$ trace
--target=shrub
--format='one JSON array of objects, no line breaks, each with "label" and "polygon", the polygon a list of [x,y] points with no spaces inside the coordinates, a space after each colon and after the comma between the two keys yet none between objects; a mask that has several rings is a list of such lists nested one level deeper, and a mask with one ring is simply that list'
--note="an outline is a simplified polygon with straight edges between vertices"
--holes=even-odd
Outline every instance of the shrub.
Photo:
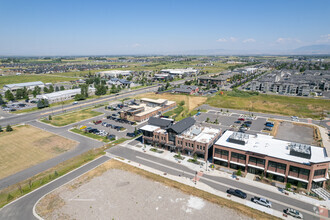
[{"label": "shrub", "polygon": [[9,193],[7,197],[7,201],[9,201],[13,199],[14,197]]},{"label": "shrub", "polygon": [[286,191],[287,190],[291,188],[291,183],[287,183],[285,189],[286,187]]},{"label": "shrub", "polygon": [[236,173],[237,176],[242,176],[242,174],[241,169],[238,169]]},{"label": "shrub", "polygon": [[8,124],[6,128],[6,131],[9,132],[13,131],[12,127]]}]

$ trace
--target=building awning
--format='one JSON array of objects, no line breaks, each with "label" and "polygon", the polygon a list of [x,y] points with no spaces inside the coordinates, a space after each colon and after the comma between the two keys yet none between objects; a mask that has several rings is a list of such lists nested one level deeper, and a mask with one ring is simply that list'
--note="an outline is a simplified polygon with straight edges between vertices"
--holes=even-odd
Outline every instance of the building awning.
[{"label": "building awning", "polygon": [[235,164],[240,166],[244,166],[245,168],[246,165],[241,163],[230,161],[230,163]]},{"label": "building awning", "polygon": [[311,181],[316,182],[322,182],[328,180],[325,178],[316,178],[318,179],[314,179]]},{"label": "building awning", "polygon": [[288,178],[292,179],[303,182],[308,183],[308,180],[301,179],[296,177],[288,176]]},{"label": "building awning", "polygon": [[280,176],[285,177],[285,174],[275,172],[267,170],[267,173],[269,173]]},{"label": "building awning", "polygon": [[222,158],[214,157],[214,159],[226,162],[228,162],[228,160]]},{"label": "building awning", "polygon": [[250,167],[252,167],[258,169],[264,170],[266,168],[257,166],[249,164],[247,165]]}]

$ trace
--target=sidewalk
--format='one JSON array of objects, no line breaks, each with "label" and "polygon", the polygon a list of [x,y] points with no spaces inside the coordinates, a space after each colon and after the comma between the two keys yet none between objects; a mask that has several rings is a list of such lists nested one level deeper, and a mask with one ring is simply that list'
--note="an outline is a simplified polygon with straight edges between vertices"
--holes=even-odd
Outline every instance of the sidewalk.
[{"label": "sidewalk", "polygon": [[[199,159],[198,161],[205,164],[203,166],[197,165],[186,160],[191,159],[191,157],[184,155],[181,156],[184,157],[184,160],[180,160],[173,157],[177,154],[169,151],[163,150],[163,153],[156,153],[149,150],[154,147],[145,144],[146,148],[143,147],[143,144],[137,144],[142,146],[141,148],[127,144],[122,144],[123,147],[127,147],[133,150],[145,152],[147,154],[174,162],[179,163],[191,169],[198,172],[202,172],[209,175],[227,178],[230,179],[236,179],[232,174],[217,170],[206,167],[205,161]],[[326,201],[322,201],[305,196],[304,195],[291,192],[288,192],[290,197],[295,199],[300,200],[318,207],[320,205],[324,206],[328,209],[330,209],[330,202]],[[240,177],[238,181],[242,182],[246,184],[266,190],[271,192],[279,194],[284,194],[279,191],[277,187],[275,187],[259,182],[251,180],[246,178]]]}]

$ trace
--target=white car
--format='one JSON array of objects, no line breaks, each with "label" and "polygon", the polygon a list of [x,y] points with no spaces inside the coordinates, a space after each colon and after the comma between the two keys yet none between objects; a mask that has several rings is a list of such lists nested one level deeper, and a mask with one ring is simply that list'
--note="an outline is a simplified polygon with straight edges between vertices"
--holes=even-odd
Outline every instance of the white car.
[{"label": "white car", "polygon": [[298,211],[294,209],[290,208],[286,208],[288,209],[284,210],[285,214],[290,215],[296,218],[303,219],[303,215]]},{"label": "white car", "polygon": [[252,201],[253,202],[257,204],[262,205],[266,207],[271,208],[272,206],[271,202],[264,198],[256,197],[255,197],[251,199]]},{"label": "white car", "polygon": [[291,116],[292,121],[299,121],[299,118],[296,116]]}]

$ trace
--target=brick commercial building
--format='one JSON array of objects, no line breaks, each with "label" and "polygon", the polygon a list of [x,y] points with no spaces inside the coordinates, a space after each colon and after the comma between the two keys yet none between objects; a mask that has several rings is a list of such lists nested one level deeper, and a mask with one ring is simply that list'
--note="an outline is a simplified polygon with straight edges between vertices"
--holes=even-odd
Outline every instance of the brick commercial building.
[{"label": "brick commercial building", "polygon": [[195,125],[196,120],[191,117],[182,120],[176,123],[170,122],[166,119],[159,119],[159,121],[163,120],[165,122],[156,122],[160,126],[155,125],[155,123],[144,126],[139,129],[143,131],[143,142],[147,144],[152,144],[164,149],[178,152],[182,152],[183,154],[192,155],[197,154],[197,156],[202,157],[206,160],[212,153],[212,147],[214,143],[220,136],[221,130],[217,129],[199,126]]},{"label": "brick commercial building", "polygon": [[328,178],[328,171],[330,159],[327,155],[325,148],[289,142],[281,140],[275,139],[271,136],[259,134],[255,135],[251,135],[230,131],[226,131],[214,145],[213,152],[213,163],[230,168],[258,175],[264,174],[265,176],[274,180],[285,184],[290,183],[294,186],[299,186],[308,190],[320,187],[324,187],[325,183]]},{"label": "brick commercial building", "polygon": [[130,106],[129,110],[121,111],[119,116],[123,119],[140,122],[143,121],[148,120],[150,117],[159,115],[176,107],[176,102],[172,101],[169,101],[165,99],[155,99],[143,98],[140,100],[140,104],[134,106]]}]

